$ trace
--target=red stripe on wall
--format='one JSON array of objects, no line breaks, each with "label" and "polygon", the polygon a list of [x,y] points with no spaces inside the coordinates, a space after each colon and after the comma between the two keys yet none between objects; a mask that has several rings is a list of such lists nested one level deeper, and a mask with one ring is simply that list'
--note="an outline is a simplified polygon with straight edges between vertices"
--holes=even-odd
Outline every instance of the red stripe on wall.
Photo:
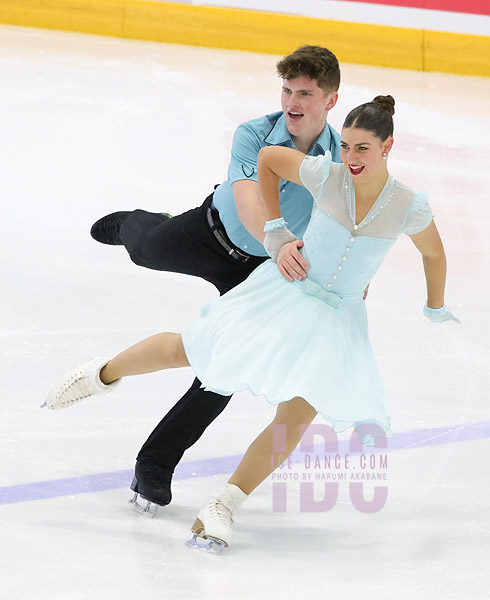
[{"label": "red stripe on wall", "polygon": [[387,5],[436,10],[455,12],[477,14],[486,15],[490,15],[490,4],[489,0],[346,0],[366,3]]}]

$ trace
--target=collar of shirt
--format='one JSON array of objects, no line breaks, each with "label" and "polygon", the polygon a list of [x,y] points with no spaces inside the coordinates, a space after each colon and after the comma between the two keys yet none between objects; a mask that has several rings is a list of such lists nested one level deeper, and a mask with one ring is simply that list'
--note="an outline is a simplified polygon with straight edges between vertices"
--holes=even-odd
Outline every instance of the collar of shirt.
[{"label": "collar of shirt", "polygon": [[[286,146],[296,148],[287,127],[285,118],[282,113],[264,139],[265,143],[272,145]],[[327,122],[322,132],[318,138],[309,154],[315,156],[323,154],[328,150],[330,150],[331,140],[331,134],[329,126]]]}]

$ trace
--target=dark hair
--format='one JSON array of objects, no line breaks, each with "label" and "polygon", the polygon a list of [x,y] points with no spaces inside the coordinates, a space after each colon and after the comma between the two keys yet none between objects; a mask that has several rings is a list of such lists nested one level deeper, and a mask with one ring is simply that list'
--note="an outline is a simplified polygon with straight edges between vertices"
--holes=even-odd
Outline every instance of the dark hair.
[{"label": "dark hair", "polygon": [[326,92],[338,91],[340,83],[340,70],[337,58],[333,53],[324,47],[308,45],[303,45],[277,63],[276,67],[278,75],[284,79],[294,79],[300,77],[305,77],[316,80],[318,86]]},{"label": "dark hair", "polygon": [[378,96],[374,98],[372,102],[363,104],[352,110],[347,116],[344,123],[343,128],[354,127],[372,132],[377,137],[383,141],[393,134],[393,120],[395,101],[391,95],[385,96]]}]

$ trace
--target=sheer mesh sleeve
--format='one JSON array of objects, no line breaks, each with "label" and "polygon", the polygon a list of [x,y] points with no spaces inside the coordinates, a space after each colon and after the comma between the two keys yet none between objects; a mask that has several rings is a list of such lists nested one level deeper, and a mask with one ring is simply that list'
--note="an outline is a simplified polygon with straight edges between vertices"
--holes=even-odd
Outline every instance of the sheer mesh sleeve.
[{"label": "sheer mesh sleeve", "polygon": [[418,233],[423,230],[432,222],[433,218],[432,212],[429,204],[427,195],[424,193],[417,193],[414,198],[408,210],[403,231],[408,235],[412,235]]},{"label": "sheer mesh sleeve", "polygon": [[329,175],[330,171],[330,167],[332,160],[331,154],[328,150],[325,155],[315,156],[306,156],[300,167],[300,177],[304,185],[310,192],[316,202],[317,202],[322,191],[323,186]]}]

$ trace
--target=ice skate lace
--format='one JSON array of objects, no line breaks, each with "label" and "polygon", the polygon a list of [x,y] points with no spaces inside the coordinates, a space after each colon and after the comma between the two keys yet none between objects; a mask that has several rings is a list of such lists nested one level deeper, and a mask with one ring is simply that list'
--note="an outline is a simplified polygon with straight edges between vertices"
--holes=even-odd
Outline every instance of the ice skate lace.
[{"label": "ice skate lace", "polygon": [[81,374],[77,373],[70,378],[63,387],[57,398],[59,403],[64,406],[76,403],[93,395],[93,393],[89,388],[85,377]]},{"label": "ice skate lace", "polygon": [[231,527],[234,523],[231,510],[221,502],[217,500],[210,503],[209,510],[211,518],[218,518],[220,522],[227,526],[227,527]]}]

